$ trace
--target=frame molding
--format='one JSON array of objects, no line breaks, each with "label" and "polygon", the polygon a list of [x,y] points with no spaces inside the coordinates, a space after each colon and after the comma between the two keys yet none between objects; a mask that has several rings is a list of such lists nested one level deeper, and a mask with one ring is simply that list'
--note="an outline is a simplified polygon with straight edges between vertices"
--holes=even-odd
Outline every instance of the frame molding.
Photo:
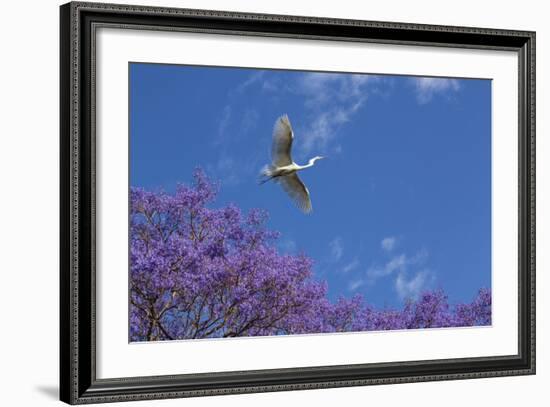
[{"label": "frame molding", "polygon": [[[535,374],[535,33],[523,31],[307,17],[93,3],[73,2],[60,6],[60,310],[60,400],[72,404],[78,404],[306,389]],[[102,25],[131,29],[168,30],[342,41],[350,41],[517,51],[519,58],[519,194],[519,288],[519,354],[510,356],[297,368],[104,379],[96,379],[95,313],[95,27]]]}]

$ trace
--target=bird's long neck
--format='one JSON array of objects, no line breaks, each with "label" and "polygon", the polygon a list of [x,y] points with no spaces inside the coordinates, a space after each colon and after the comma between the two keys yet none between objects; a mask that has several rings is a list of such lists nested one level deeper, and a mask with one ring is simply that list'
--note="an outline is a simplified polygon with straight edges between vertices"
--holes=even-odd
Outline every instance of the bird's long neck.
[{"label": "bird's long neck", "polygon": [[315,162],[317,159],[318,158],[313,158],[309,160],[308,164],[302,166],[298,166],[300,170],[303,169],[308,168],[314,166]]}]

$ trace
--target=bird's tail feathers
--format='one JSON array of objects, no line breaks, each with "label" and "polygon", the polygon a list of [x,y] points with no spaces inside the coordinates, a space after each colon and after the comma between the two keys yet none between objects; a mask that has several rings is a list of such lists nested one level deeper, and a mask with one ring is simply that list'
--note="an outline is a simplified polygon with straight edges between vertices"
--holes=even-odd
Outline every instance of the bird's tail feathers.
[{"label": "bird's tail feathers", "polygon": [[265,177],[272,177],[276,168],[274,165],[270,164],[268,164],[263,167],[261,171],[261,175]]},{"label": "bird's tail feathers", "polygon": [[274,177],[275,173],[275,166],[271,164],[268,164],[263,167],[260,172],[260,178],[259,183],[262,184],[268,181]]}]

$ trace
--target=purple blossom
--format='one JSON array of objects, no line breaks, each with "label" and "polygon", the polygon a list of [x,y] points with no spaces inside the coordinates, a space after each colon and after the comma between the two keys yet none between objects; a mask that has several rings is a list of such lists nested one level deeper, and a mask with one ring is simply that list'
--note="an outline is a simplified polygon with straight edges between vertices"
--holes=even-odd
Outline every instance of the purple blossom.
[{"label": "purple blossom", "polygon": [[194,186],[178,185],[174,194],[148,192],[139,188],[130,188],[130,337],[132,341],[314,333],[483,325],[491,324],[491,292],[482,288],[472,303],[451,307],[443,290],[426,292],[415,301],[409,300],[401,310],[384,309],[378,310],[365,303],[360,295],[349,298],[340,297],[334,304],[327,299],[327,282],[314,280],[312,269],[312,260],[304,255],[286,255],[278,252],[274,243],[279,234],[264,227],[269,214],[256,208],[244,216],[236,206],[212,208],[218,189],[199,169],[194,172]]}]

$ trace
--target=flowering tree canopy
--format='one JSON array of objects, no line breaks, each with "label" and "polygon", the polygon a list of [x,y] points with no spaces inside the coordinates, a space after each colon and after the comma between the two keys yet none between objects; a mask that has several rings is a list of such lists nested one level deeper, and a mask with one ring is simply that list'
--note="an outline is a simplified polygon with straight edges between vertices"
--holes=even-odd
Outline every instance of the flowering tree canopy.
[{"label": "flowering tree canopy", "polygon": [[327,283],[313,279],[312,260],[304,255],[288,255],[279,253],[274,243],[279,234],[265,228],[267,213],[254,209],[245,216],[233,205],[215,209],[209,206],[216,197],[217,186],[209,180],[201,170],[195,170],[193,186],[179,185],[174,194],[148,192],[139,188],[131,188],[130,245],[130,339],[134,341],[335,332],[477,325],[491,324],[491,295],[489,290],[482,289],[472,303],[450,307],[443,291],[424,292],[417,301],[409,300],[402,310],[377,310],[363,302],[363,298],[358,295],[350,299],[341,298],[334,304],[327,299]]}]

